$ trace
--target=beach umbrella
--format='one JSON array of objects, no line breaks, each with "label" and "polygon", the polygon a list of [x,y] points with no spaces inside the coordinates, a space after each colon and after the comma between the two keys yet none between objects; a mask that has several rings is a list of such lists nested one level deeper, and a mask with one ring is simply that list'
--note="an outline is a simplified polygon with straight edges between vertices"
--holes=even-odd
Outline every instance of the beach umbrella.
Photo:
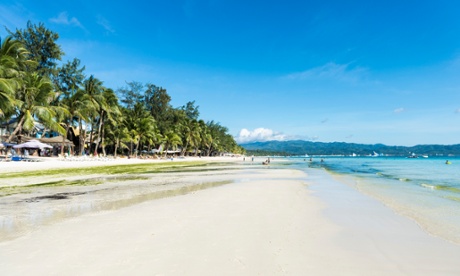
[{"label": "beach umbrella", "polygon": [[16,145],[16,144],[9,143],[5,142],[0,143],[5,147],[12,147]]},{"label": "beach umbrella", "polygon": [[19,148],[28,148],[39,149],[43,150],[45,148],[53,148],[52,146],[39,142],[41,141],[35,140],[31,140],[25,143],[21,144],[19,144],[12,147],[16,149]]}]

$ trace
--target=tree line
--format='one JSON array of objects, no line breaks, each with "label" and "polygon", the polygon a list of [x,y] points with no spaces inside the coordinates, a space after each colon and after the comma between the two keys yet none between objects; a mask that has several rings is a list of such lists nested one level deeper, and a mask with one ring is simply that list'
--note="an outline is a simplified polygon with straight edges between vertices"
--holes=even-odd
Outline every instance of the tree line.
[{"label": "tree line", "polygon": [[45,27],[43,23],[35,24],[29,21],[26,28],[13,31],[6,29],[9,35],[1,41],[0,58],[0,120],[5,122],[13,118],[17,118],[17,125],[6,139],[7,143],[19,135],[28,135],[33,131],[36,120],[48,129],[64,136],[60,154],[64,154],[64,140],[70,129],[78,129],[79,139],[75,144],[75,153],[82,155],[88,138],[91,153],[114,154],[127,153],[134,155],[154,149],[161,149],[166,156],[166,150],[180,150],[180,154],[204,155],[208,156],[221,154],[226,152],[243,153],[244,149],[238,145],[225,127],[214,121],[206,122],[199,118],[199,108],[193,100],[180,107],[172,107],[171,98],[166,89],[151,83],[127,82],[126,86],[114,89],[104,86],[103,81],[92,75],[86,76],[85,67],[77,57],[59,65],[64,53],[57,41],[60,35]]},{"label": "tree line", "polygon": [[327,143],[296,140],[290,141],[272,141],[248,143],[240,145],[246,149],[248,155],[307,155],[343,155],[347,156],[351,155],[366,156],[373,155],[375,153],[386,156],[403,156],[401,157],[426,155],[433,156],[460,156],[460,144],[452,145],[418,145],[409,147],[405,146],[389,146],[381,144],[362,144],[339,142],[335,142]]}]

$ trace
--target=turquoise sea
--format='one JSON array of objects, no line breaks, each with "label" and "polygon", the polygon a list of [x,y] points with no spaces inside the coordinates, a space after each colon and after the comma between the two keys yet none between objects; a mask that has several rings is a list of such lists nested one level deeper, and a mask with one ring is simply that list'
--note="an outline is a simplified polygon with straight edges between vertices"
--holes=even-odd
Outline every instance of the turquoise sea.
[{"label": "turquoise sea", "polygon": [[309,158],[300,157],[298,158],[288,158],[294,166],[307,172],[314,170],[325,170],[344,183],[352,186],[364,193],[382,202],[397,213],[415,220],[418,225],[430,233],[456,243],[460,243],[460,157],[448,157],[450,164],[446,164],[446,158],[435,157],[423,158],[377,157],[313,157],[311,163]]}]

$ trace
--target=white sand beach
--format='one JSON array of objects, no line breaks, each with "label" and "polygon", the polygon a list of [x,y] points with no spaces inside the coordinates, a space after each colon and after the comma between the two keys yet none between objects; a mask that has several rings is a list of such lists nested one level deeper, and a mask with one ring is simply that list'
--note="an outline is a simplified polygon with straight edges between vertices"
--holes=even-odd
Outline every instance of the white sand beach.
[{"label": "white sand beach", "polygon": [[114,159],[112,158],[101,159],[88,157],[82,157],[74,160],[81,160],[79,161],[64,161],[54,157],[35,157],[40,162],[26,162],[22,161],[18,162],[0,162],[0,173],[28,171],[46,169],[71,168],[76,168],[97,166],[112,165],[134,164],[167,162],[182,161],[196,161],[200,160],[205,161],[236,161],[236,157],[205,157],[201,158],[197,157],[187,157],[186,159],[176,158],[171,161],[171,159],[141,159],[133,158],[129,159],[124,157]]},{"label": "white sand beach", "polygon": [[[156,178],[166,186],[168,182],[192,183],[230,180],[227,184],[193,191],[184,194],[142,201],[117,208],[90,211],[74,217],[59,219],[26,232],[17,238],[0,241],[0,265],[1,275],[257,275],[460,275],[460,246],[430,235],[411,220],[398,215],[377,201],[334,179],[324,172],[316,171],[307,175],[300,171],[272,166],[253,165],[234,159],[239,166],[232,170],[203,171],[180,173],[174,179],[164,173]],[[42,162],[31,165],[52,167],[51,163]],[[9,170],[16,171],[21,170],[12,166]],[[50,209],[58,206],[50,202]],[[75,164],[66,166],[81,166],[81,162]]]}]

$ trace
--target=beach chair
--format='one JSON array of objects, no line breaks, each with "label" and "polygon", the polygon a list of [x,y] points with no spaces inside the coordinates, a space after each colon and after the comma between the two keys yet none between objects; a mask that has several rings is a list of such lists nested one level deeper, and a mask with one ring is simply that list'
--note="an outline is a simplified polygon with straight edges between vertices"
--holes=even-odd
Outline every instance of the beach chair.
[{"label": "beach chair", "polygon": [[12,156],[11,161],[20,161],[23,159],[19,156]]}]

